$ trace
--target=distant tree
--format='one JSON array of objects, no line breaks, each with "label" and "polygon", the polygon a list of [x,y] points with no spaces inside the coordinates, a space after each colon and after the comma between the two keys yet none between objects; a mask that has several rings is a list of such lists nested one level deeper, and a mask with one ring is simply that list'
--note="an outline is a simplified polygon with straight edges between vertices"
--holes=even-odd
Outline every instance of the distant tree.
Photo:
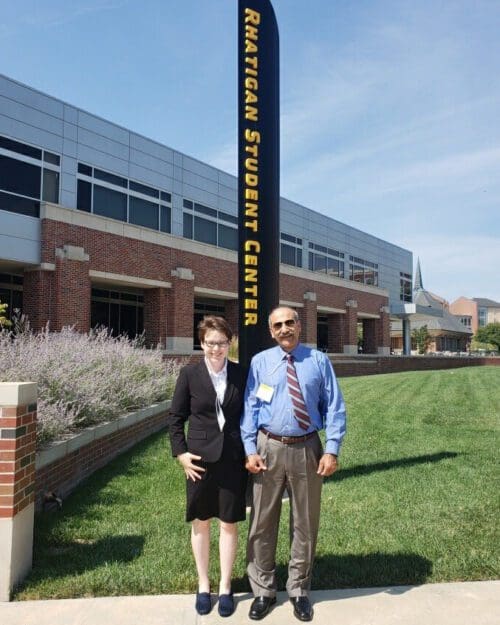
[{"label": "distant tree", "polygon": [[8,305],[6,304],[2,304],[0,301],[0,328],[10,326],[11,324],[10,320],[5,316]]},{"label": "distant tree", "polygon": [[429,333],[427,325],[424,325],[420,328],[415,328],[412,332],[411,336],[415,343],[417,348],[418,354],[425,354],[429,346],[432,339],[431,335]]},{"label": "distant tree", "polygon": [[495,345],[497,350],[500,350],[500,325],[499,321],[494,323],[490,323],[485,326],[478,329],[474,338],[479,342],[486,343],[490,343]]}]

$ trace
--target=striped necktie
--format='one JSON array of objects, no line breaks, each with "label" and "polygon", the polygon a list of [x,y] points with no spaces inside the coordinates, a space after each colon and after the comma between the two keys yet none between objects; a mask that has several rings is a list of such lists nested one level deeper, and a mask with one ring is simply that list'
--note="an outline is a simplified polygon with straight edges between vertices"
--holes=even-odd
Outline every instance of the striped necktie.
[{"label": "striped necktie", "polygon": [[299,384],[296,371],[294,364],[294,356],[288,353],[287,358],[287,383],[294,410],[294,414],[301,428],[307,430],[311,424],[311,422]]}]

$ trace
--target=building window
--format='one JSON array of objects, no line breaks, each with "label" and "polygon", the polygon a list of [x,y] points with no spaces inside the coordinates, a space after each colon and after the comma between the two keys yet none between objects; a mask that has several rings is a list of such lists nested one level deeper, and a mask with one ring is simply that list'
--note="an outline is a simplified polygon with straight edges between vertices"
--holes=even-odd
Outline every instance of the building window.
[{"label": "building window", "polygon": [[302,239],[282,232],[280,238],[280,262],[291,266],[302,267],[302,249],[303,241]]},{"label": "building window", "polygon": [[126,222],[136,225],[167,233],[171,233],[171,194],[141,183],[90,166],[83,163],[78,163],[77,198],[77,208],[83,211]]},{"label": "building window", "polygon": [[59,199],[59,179],[60,175],[59,172],[45,168],[43,169],[42,190],[42,200],[48,202],[54,203],[58,203]]},{"label": "building window", "polygon": [[5,315],[8,319],[12,319],[13,313],[17,310],[22,313],[23,301],[23,277],[19,275],[8,274],[0,273],[0,303],[8,305]]},{"label": "building window", "polygon": [[317,320],[317,348],[322,351],[328,351],[328,316],[324,315],[318,315]]},{"label": "building window", "polygon": [[344,253],[312,242],[309,242],[309,270],[312,271],[324,273],[338,277],[343,278],[345,277]]},{"label": "building window", "polygon": [[130,339],[142,333],[144,328],[144,317],[143,313],[144,303],[144,297],[142,291],[130,289],[125,291],[111,290],[96,288],[92,288],[91,295],[91,326],[94,328],[103,326],[109,329],[114,337],[125,333]]},{"label": "building window", "polygon": [[126,194],[95,184],[93,186],[93,212],[95,214],[114,219],[123,221],[127,221],[127,198]]},{"label": "building window", "polygon": [[400,300],[404,302],[412,302],[412,276],[406,273],[400,272]]},{"label": "building window", "polygon": [[465,326],[467,328],[471,329],[472,323],[472,317],[470,316],[463,316],[459,318],[461,324]]},{"label": "building window", "polygon": [[157,230],[159,229],[159,205],[140,198],[131,196],[129,199],[129,221],[130,223],[146,227]]},{"label": "building window", "polygon": [[0,136],[0,209],[39,218],[40,200],[58,203],[59,199],[60,173],[60,156],[47,151]]},{"label": "building window", "polygon": [[479,327],[483,327],[487,325],[487,308],[482,307],[478,307],[478,323]]},{"label": "building window", "polygon": [[234,216],[219,210],[214,209],[187,199],[183,199],[183,236],[186,238],[213,245],[223,248],[237,251],[238,247],[238,219]]},{"label": "building window", "polygon": [[207,243],[213,245],[217,245],[217,223],[201,217],[195,215],[194,220],[194,239],[203,243]]},{"label": "building window", "polygon": [[353,281],[369,285],[378,286],[378,264],[353,256],[349,256],[349,279]]}]

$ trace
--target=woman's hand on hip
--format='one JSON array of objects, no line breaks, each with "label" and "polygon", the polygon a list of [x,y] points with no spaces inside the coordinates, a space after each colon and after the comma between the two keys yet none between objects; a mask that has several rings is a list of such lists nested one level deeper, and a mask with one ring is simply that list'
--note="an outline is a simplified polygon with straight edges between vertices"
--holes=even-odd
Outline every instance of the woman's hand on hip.
[{"label": "woman's hand on hip", "polygon": [[194,481],[198,480],[202,478],[202,473],[206,472],[204,468],[192,463],[195,460],[201,460],[201,456],[193,454],[189,452],[185,452],[185,453],[178,455],[177,458],[184,470],[187,479]]}]

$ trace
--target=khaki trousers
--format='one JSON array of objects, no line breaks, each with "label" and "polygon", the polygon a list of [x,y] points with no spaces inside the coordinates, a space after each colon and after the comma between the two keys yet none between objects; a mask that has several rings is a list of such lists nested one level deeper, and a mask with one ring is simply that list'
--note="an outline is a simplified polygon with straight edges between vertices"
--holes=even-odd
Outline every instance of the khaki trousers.
[{"label": "khaki trousers", "polygon": [[267,466],[267,471],[254,475],[252,489],[253,501],[247,549],[247,572],[254,596],[274,597],[277,591],[275,558],[283,493],[287,490],[289,496],[290,514],[290,557],[286,589],[290,597],[307,595],[311,585],[312,568],[315,554],[320,514],[321,492],[323,478],[316,473],[319,460],[323,452],[321,442],[317,434],[303,443],[288,445],[269,438],[263,433],[259,431],[257,441],[257,450]]}]

